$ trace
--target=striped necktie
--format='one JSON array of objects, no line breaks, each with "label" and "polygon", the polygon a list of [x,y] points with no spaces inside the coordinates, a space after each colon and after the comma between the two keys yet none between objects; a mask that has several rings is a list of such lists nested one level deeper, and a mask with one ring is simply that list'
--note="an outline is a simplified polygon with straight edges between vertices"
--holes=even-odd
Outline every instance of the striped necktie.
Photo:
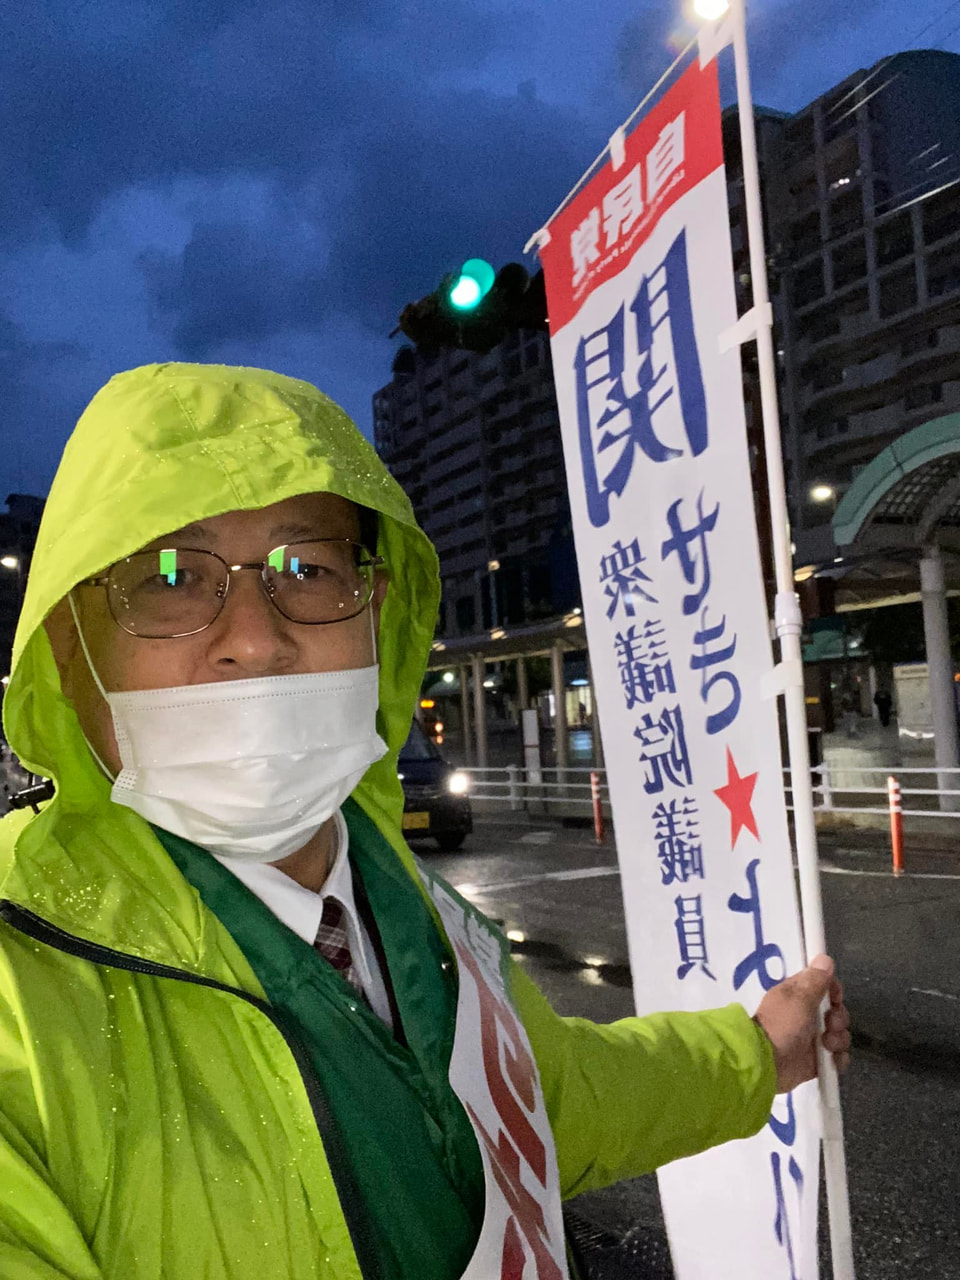
[{"label": "striped necktie", "polygon": [[344,909],[341,903],[331,896],[324,897],[322,916],[314,946],[329,962],[362,995],[362,989],[359,976],[354,965],[350,950]]}]

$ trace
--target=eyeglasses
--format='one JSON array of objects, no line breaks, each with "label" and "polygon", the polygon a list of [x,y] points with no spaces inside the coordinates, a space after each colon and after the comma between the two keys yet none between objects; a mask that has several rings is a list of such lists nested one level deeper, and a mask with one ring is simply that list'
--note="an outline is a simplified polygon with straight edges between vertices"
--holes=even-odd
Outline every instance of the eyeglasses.
[{"label": "eyeglasses", "polygon": [[176,548],[138,552],[115,563],[104,576],[89,579],[80,585],[105,586],[110,614],[122,629],[134,636],[153,639],[178,638],[195,634],[209,627],[223,610],[233,573],[256,570],[260,575],[266,596],[282,615],[290,621],[308,625],[325,625],[347,620],[360,614],[373,597],[376,568],[384,564],[382,557],[373,556],[360,544],[346,539],[327,539],[280,546],[269,553],[266,561],[229,565],[213,551]]}]

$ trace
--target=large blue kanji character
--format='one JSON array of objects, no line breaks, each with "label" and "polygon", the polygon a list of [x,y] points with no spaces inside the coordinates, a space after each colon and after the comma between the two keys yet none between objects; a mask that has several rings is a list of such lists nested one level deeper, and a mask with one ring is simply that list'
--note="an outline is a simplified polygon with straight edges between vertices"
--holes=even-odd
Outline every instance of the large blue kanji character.
[{"label": "large blue kanji character", "polygon": [[738,678],[729,670],[717,671],[708,677],[707,668],[729,661],[735,654],[737,642],[735,633],[729,643],[711,650],[708,646],[725,638],[726,614],[720,623],[711,627],[707,623],[707,607],[703,608],[701,615],[701,628],[694,634],[693,643],[700,647],[700,653],[691,656],[690,669],[702,671],[701,686],[701,698],[709,705],[711,689],[723,683],[729,686],[728,699],[723,707],[708,714],[706,721],[707,734],[712,735],[727,729],[736,719],[741,703],[741,690]]},{"label": "large blue kanji character", "polygon": [[[703,511],[703,490],[697,499],[697,522],[688,529],[684,529],[681,524],[680,509],[684,499],[679,499],[672,503],[667,512],[667,522],[671,536],[661,544],[661,560],[666,560],[669,555],[674,554],[678,556],[685,581],[696,589],[683,597],[683,613],[690,616],[700,608],[710,588],[711,582],[710,564],[706,537],[715,527],[720,509],[719,502],[706,517]],[[698,543],[698,552],[691,551],[691,543]]]},{"label": "large blue kanji character", "polygon": [[697,805],[691,796],[684,796],[681,801],[675,798],[657,805],[653,812],[657,853],[661,866],[662,885],[669,885],[675,882],[685,883],[692,878],[704,879],[702,843],[699,831]]},{"label": "large blue kanji character", "polygon": [[657,695],[676,692],[672,663],[664,646],[664,628],[659,620],[649,620],[644,624],[642,635],[633,624],[623,632],[616,632],[615,641],[618,667],[626,701],[626,709],[630,710],[638,703],[649,704]]},{"label": "large blue kanji character", "polygon": [[630,308],[635,323],[636,347],[627,357],[625,337],[625,309],[622,304],[607,324],[580,339],[574,359],[579,438],[588,516],[597,528],[610,521],[610,496],[624,493],[638,452],[654,463],[667,462],[683,453],[683,439],[693,455],[700,455],[708,444],[706,402],[690,302],[685,233],[680,232],[660,264],[642,280]]},{"label": "large blue kanji character", "polygon": [[677,970],[677,977],[682,980],[697,966],[710,979],[716,981],[715,975],[710,971],[705,938],[705,930],[702,912],[701,895],[687,897],[679,896],[675,899],[677,914],[675,921],[675,928],[678,940],[681,963]]},{"label": "large blue kanji character", "polygon": [[[756,857],[747,867],[746,873],[750,896],[743,897],[733,893],[728,900],[728,906],[731,911],[753,915],[754,949],[736,967],[733,977],[734,990],[739,990],[750,975],[755,972],[764,991],[770,990],[786,977],[786,965],[781,948],[773,943],[765,942],[763,936],[761,909],[756,873],[760,860]],[[768,971],[768,963],[777,960],[782,971],[777,978]]]},{"label": "large blue kanji character", "polygon": [[793,1146],[796,1136],[796,1118],[793,1094],[791,1090],[786,1096],[787,1112],[786,1119],[780,1120],[772,1111],[768,1119],[768,1124],[780,1142],[789,1147]]},{"label": "large blue kanji character", "polygon": [[655,597],[644,589],[643,583],[651,584],[651,580],[641,567],[646,559],[641,552],[638,539],[634,538],[625,548],[619,539],[615,541],[609,554],[600,557],[600,583],[604,585],[604,592],[611,600],[606,612],[611,619],[622,602],[625,615],[632,618],[636,616],[636,602],[642,600],[654,604],[658,603]]},{"label": "large blue kanji character", "polygon": [[678,705],[672,708],[665,709],[656,722],[649,712],[643,715],[640,727],[634,728],[634,736],[640,740],[644,748],[639,757],[648,767],[644,788],[648,795],[663,792],[665,783],[669,782],[678,787],[687,787],[693,782],[681,710]]},{"label": "large blue kanji character", "polygon": [[[781,1171],[781,1154],[775,1151],[770,1154],[776,1201],[776,1215],[774,1225],[777,1241],[786,1251],[789,1268],[789,1280],[800,1280],[797,1270]],[[788,1171],[797,1189],[798,1201],[802,1198],[804,1178],[803,1173],[795,1158],[791,1155],[788,1162]]]},{"label": "large blue kanji character", "polygon": [[658,426],[665,406],[681,421],[692,456],[700,456],[708,446],[708,423],[706,401],[692,313],[685,230],[682,230],[671,244],[660,267],[655,269],[641,286],[631,307],[636,319],[638,352],[649,350],[650,389],[649,396],[652,416]]}]

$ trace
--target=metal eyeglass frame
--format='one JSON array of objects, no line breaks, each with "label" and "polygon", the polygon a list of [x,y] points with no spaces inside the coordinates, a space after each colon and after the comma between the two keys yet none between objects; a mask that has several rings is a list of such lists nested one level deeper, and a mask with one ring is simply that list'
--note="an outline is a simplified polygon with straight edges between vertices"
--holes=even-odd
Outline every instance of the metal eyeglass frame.
[{"label": "metal eyeglass frame", "polygon": [[[362,543],[350,538],[313,539],[302,542],[282,544],[268,553],[268,557],[260,562],[229,564],[217,553],[205,548],[178,547],[171,550],[196,552],[216,558],[224,567],[227,577],[222,590],[216,592],[220,605],[215,615],[203,627],[167,636],[151,636],[132,631],[116,616],[111,595],[108,589],[107,602],[112,618],[126,633],[140,639],[178,639],[198,634],[212,626],[222,613],[228,596],[232,573],[244,571],[256,571],[260,574],[263,593],[280,615],[297,625],[316,626],[335,625],[359,616],[374,597],[375,583],[372,574],[370,594],[356,611],[346,616],[319,622],[306,622],[292,618],[281,609],[267,580],[266,573],[270,566],[270,558],[282,549],[325,543],[346,543],[366,553],[368,558],[356,561],[356,567],[380,568],[386,563],[383,557],[370,554]],[[116,565],[128,562],[136,556],[154,553],[147,551],[139,551],[118,561],[103,575],[81,581],[78,586],[109,586],[110,576]]]}]

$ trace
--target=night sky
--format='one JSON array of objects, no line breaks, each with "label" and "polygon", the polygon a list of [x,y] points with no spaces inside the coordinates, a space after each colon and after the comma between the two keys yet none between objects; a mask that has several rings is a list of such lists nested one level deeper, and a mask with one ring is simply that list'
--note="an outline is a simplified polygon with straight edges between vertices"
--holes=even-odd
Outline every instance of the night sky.
[{"label": "night sky", "polygon": [[[404,302],[429,292],[444,272],[477,254],[499,264],[512,259],[691,34],[678,7],[648,0],[545,0],[528,4],[470,0],[276,0],[270,4],[225,0],[32,0],[0,14],[0,503],[8,491],[45,492],[72,424],[91,395],[115,371],[151,361],[177,359],[257,364],[309,379],[337,399],[369,434],[371,393],[389,379],[394,342],[387,337]],[[934,0],[753,0],[750,27],[756,101],[794,111],[850,73],[906,46],[960,49],[960,1]]]}]

